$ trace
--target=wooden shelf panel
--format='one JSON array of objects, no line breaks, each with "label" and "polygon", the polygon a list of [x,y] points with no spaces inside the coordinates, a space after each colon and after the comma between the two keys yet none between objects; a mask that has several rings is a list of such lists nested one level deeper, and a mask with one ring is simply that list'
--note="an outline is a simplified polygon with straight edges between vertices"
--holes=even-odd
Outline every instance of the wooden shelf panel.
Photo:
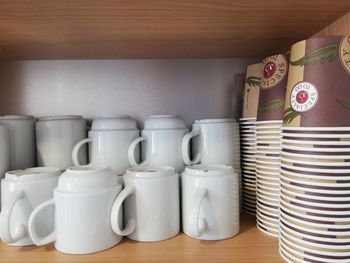
[{"label": "wooden shelf panel", "polygon": [[231,239],[220,241],[211,242],[192,239],[183,234],[169,240],[155,243],[146,243],[136,242],[125,239],[118,245],[113,248],[99,253],[88,255],[66,255],[56,251],[52,245],[44,247],[23,247],[25,248],[5,246],[2,242],[0,245],[1,262],[32,263],[49,262],[71,262],[69,263],[81,262],[85,263],[90,262],[150,262],[179,262],[183,263],[192,262],[224,262],[247,263],[251,262],[258,263],[275,263],[284,262],[278,252],[278,240],[266,235],[258,230],[255,225],[255,217],[244,214],[241,218],[241,233],[237,236]]},{"label": "wooden shelf panel", "polygon": [[101,58],[168,58],[261,57],[289,49],[290,44],[308,37],[318,31],[350,10],[350,0],[284,0],[269,0],[265,1],[253,0],[221,0],[217,1],[203,0],[154,0],[150,1],[94,0],[18,0],[16,1],[0,1],[0,59],[78,59]]}]

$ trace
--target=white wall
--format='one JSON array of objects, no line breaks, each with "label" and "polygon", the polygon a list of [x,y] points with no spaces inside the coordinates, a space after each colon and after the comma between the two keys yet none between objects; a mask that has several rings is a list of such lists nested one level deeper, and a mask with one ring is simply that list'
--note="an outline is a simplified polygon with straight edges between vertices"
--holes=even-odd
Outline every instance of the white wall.
[{"label": "white wall", "polygon": [[171,113],[180,115],[189,123],[196,119],[222,117],[236,117],[240,109],[241,97],[241,87],[234,87],[237,80],[236,75],[244,73],[246,65],[254,63],[256,59],[198,59],[196,60],[84,60],[76,61],[72,60],[34,61],[6,61],[0,62],[0,115],[9,114],[28,114],[36,116],[67,114],[80,114],[89,119],[99,116],[107,116],[115,114],[124,114],[132,116],[140,122],[150,114]]}]

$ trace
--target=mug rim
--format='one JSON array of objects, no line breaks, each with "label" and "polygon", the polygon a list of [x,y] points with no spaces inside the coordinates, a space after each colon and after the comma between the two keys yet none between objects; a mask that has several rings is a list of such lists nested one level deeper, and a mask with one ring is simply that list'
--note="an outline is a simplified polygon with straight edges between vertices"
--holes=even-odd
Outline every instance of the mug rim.
[{"label": "mug rim", "polygon": [[46,116],[40,117],[38,118],[38,122],[45,121],[50,121],[67,120],[84,120],[83,116],[79,115],[54,115],[52,116]]},{"label": "mug rim", "polygon": [[175,175],[178,175],[175,170],[175,168],[171,166],[153,165],[141,165],[137,166],[128,168],[123,176],[123,177],[137,179],[146,179],[164,178],[168,178]]},{"label": "mug rim", "polygon": [[30,167],[32,168],[22,169],[12,170],[5,173],[4,181],[11,182],[29,182],[38,180],[42,180],[49,179],[54,177],[58,177],[63,171],[59,168],[55,167]]},{"label": "mug rim", "polygon": [[186,166],[186,167],[183,173],[183,175],[193,176],[198,177],[218,177],[223,176],[238,175],[234,168],[232,166],[217,164],[194,164],[196,165]]}]

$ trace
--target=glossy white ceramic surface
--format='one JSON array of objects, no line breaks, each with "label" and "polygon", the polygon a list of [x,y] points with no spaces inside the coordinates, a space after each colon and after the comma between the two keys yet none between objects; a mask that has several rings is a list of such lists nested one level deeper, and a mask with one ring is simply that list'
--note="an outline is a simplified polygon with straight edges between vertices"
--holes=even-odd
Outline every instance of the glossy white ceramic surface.
[{"label": "glossy white ceramic surface", "polygon": [[[75,144],[86,137],[87,133],[86,123],[82,116],[74,115],[67,115],[65,116],[56,116],[39,118],[38,122],[36,124],[36,138],[37,160],[39,166],[52,166],[64,169],[73,166],[71,155],[72,150]],[[79,159],[81,164],[87,164],[87,149],[85,145],[79,152]]]},{"label": "glossy white ceramic surface", "polygon": [[186,127],[186,123],[179,116],[175,115],[151,115],[145,120],[144,125],[144,130],[165,129],[185,129]]},{"label": "glossy white ceramic surface", "polygon": [[[182,158],[181,145],[183,137],[188,131],[185,122],[177,116],[173,115],[155,115],[149,117],[145,122],[145,129],[141,131],[141,136],[133,141],[129,148],[128,155],[131,166],[144,165],[153,165],[170,166],[174,167],[177,172],[183,172],[185,165]],[[135,158],[135,153],[137,153],[137,147],[141,141],[141,157],[142,161],[140,164]]]},{"label": "glossy white ceramic surface", "polygon": [[[28,226],[31,237],[36,245],[44,245],[55,241],[55,248],[63,253],[74,254],[86,254],[101,251],[109,248],[119,243],[122,238],[114,233],[111,226],[111,210],[114,202],[122,187],[118,182],[117,176],[108,168],[83,166],[70,169],[63,174],[58,183],[58,187],[54,191],[54,198],[38,206],[33,212],[30,217]],[[38,234],[40,227],[37,223],[37,217],[41,215],[48,207],[55,207],[54,226],[54,231],[50,234],[44,237]],[[122,213],[117,220],[120,225],[122,224]]]},{"label": "glossy white ceramic surface", "polygon": [[101,191],[111,187],[115,187],[118,183],[117,175],[113,172],[107,167],[101,167],[86,165],[83,166],[73,167],[67,169],[61,176],[57,186],[57,190],[60,191],[70,193],[84,193],[97,191]]},{"label": "glossy white ceramic surface", "polygon": [[4,125],[0,125],[0,146],[1,144],[0,151],[0,179],[2,179],[5,175],[5,174],[9,169],[10,162],[9,159],[9,136],[7,127]]},{"label": "glossy white ceramic surface", "polygon": [[[88,138],[82,140],[76,144],[71,155],[74,165],[76,166],[80,165],[77,154],[80,152],[80,148],[86,143],[90,143],[89,152],[90,165],[95,166],[108,166],[119,175],[124,174],[126,170],[130,165],[128,158],[128,148],[132,141],[138,137],[140,133],[136,125],[136,121],[131,119],[128,117],[117,117],[115,118],[102,118],[94,120],[92,124],[92,129],[88,134]],[[140,156],[140,149],[138,144],[135,149],[135,160],[139,162]]]},{"label": "glossy white ceramic surface", "polygon": [[8,127],[10,145],[9,143],[10,163],[10,170],[23,169],[36,166],[36,158],[35,135],[35,120],[32,116],[20,115],[7,115],[0,118],[0,123]]},{"label": "glossy white ceramic surface", "polygon": [[91,130],[95,131],[118,130],[133,130],[137,129],[137,125],[135,120],[132,119],[128,116],[118,116],[114,117],[95,118],[91,126]]},{"label": "glossy white ceramic surface", "polygon": [[[190,165],[198,163],[207,164],[223,164],[237,167],[238,163],[237,161],[239,157],[239,136],[238,138],[239,132],[233,119],[208,119],[195,122],[192,127],[192,131],[185,135],[182,142],[182,151],[183,159],[186,165]],[[192,139],[192,150],[193,158],[191,161],[189,154],[189,150],[191,141]]]},{"label": "glossy white ceramic surface", "polygon": [[[58,178],[61,172],[58,168],[46,167],[38,167],[22,170],[18,170],[7,172],[5,178],[1,181],[2,210],[0,216],[0,232],[1,240],[10,245],[21,246],[34,245],[29,235],[27,227],[29,216],[33,209],[41,203],[52,198],[54,189],[57,185]],[[53,209],[47,209],[38,217],[37,222],[40,226],[39,234],[44,235],[51,232],[53,228],[53,221],[47,219],[53,216]]]},{"label": "glossy white ceramic surface", "polygon": [[233,171],[232,167],[220,165],[196,165],[187,167],[182,175],[182,218],[183,230],[185,234],[191,237],[204,240],[219,240],[233,237],[239,233],[239,198],[238,175]]},{"label": "glossy white ceramic surface", "polygon": [[[114,231],[118,234],[126,236],[133,240],[147,242],[153,242],[168,239],[178,234],[180,226],[179,189],[179,178],[172,167],[152,166],[147,166],[143,167],[129,168],[124,176],[124,183],[125,187],[118,197],[112,211],[112,224]],[[121,212],[123,202],[124,204],[124,229],[121,229],[116,220]]]}]

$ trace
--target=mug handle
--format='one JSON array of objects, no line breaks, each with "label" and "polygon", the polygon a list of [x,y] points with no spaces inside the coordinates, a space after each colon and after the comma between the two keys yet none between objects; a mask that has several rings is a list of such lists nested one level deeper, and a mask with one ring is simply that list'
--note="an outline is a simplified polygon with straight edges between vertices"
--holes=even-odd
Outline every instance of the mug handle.
[{"label": "mug handle", "polygon": [[206,194],[207,196],[208,190],[205,188],[197,188],[192,199],[192,206],[190,210],[189,222],[192,227],[189,228],[194,230],[193,234],[192,232],[191,234],[195,237],[201,237],[205,232],[207,228],[207,223],[205,219],[205,218],[199,216],[202,203],[205,196]]},{"label": "mug handle", "polygon": [[80,166],[81,164],[79,163],[78,156],[79,150],[82,145],[86,143],[90,143],[92,142],[92,138],[86,138],[84,139],[83,139],[77,143],[74,147],[72,151],[72,161],[74,166]]},{"label": "mug handle", "polygon": [[56,239],[55,230],[54,230],[49,234],[46,237],[40,238],[37,234],[35,227],[36,218],[39,213],[44,209],[49,206],[55,206],[55,202],[53,198],[42,203],[35,208],[31,214],[29,218],[28,225],[29,234],[31,238],[35,245],[40,246],[48,244],[54,242]]},{"label": "mug handle", "polygon": [[130,145],[129,144],[128,153],[128,159],[131,166],[134,167],[140,165],[145,165],[147,161],[145,159],[143,162],[139,163],[135,160],[135,151],[137,144],[147,140],[147,137],[143,136],[141,136],[132,141]]},{"label": "mug handle", "polygon": [[12,212],[13,209],[17,201],[21,198],[25,196],[25,194],[23,190],[18,190],[20,191],[14,191],[10,196],[4,207],[2,209],[1,213],[0,234],[2,241],[9,244],[14,243],[25,237],[26,233],[26,227],[24,224],[20,224],[16,226],[15,233],[14,235],[11,234],[10,225],[10,220]]},{"label": "mug handle", "polygon": [[183,160],[186,165],[192,165],[200,162],[200,154],[198,153],[196,153],[194,159],[192,160],[190,159],[189,154],[189,148],[190,140],[194,137],[200,135],[201,133],[200,129],[193,129],[192,131],[184,135],[183,139],[182,140],[182,152]]},{"label": "mug handle", "polygon": [[111,216],[111,225],[114,232],[118,235],[122,236],[126,236],[130,234],[135,231],[136,227],[136,223],[135,219],[131,218],[128,221],[125,228],[121,231],[118,220],[120,214],[122,210],[122,205],[126,198],[131,195],[135,193],[135,187],[133,186],[126,186],[122,191],[117,197],[114,202],[112,209]]}]

